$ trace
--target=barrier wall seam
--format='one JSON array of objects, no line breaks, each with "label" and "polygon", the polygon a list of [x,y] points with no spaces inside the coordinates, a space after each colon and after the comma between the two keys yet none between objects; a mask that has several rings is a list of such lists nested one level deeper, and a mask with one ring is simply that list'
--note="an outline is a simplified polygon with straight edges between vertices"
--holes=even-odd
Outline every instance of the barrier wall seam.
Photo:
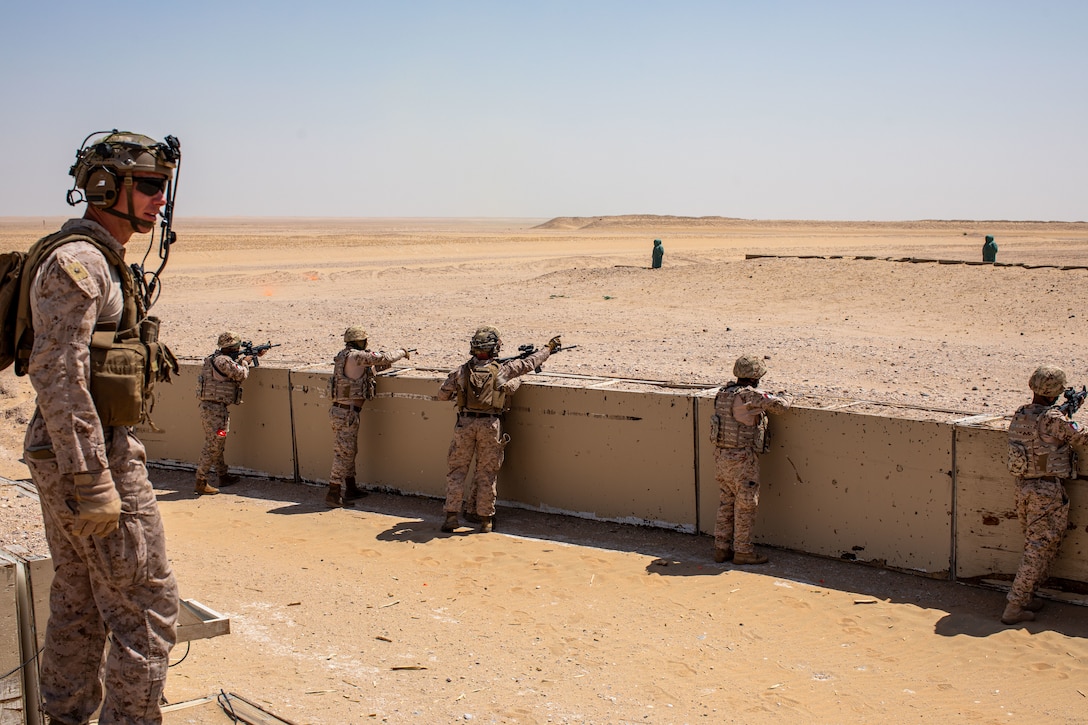
[{"label": "barrier wall seam", "polygon": [[693,438],[692,442],[693,448],[693,475],[695,516],[694,517],[694,533],[698,534],[700,517],[701,500],[699,483],[701,475],[701,471],[699,449],[699,430],[698,395],[691,395]]},{"label": "barrier wall seam", "polygon": [[293,377],[294,369],[288,368],[288,407],[291,435],[292,458],[293,468],[293,483],[300,483],[299,461],[298,454],[298,447],[294,414],[294,382]]},{"label": "barrier wall seam", "polygon": [[959,468],[957,456],[957,427],[955,421],[951,426],[951,490],[950,494],[951,514],[949,548],[949,581],[957,581],[957,545],[958,523],[958,476]]}]

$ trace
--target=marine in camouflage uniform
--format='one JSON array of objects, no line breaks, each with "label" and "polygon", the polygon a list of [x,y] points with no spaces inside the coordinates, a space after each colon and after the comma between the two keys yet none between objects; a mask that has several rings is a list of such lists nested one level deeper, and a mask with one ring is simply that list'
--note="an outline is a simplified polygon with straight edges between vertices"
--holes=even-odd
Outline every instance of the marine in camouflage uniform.
[{"label": "marine in camouflage uniform", "polygon": [[375,372],[388,369],[392,363],[410,356],[404,348],[388,353],[367,350],[367,333],[362,327],[351,326],[344,333],[345,348],[335,357],[333,374],[330,380],[330,397],[333,401],[329,411],[330,423],[334,433],[333,460],[325,503],[331,507],[351,506],[353,501],[365,495],[356,482],[356,462],[361,408],[365,401],[375,397]]},{"label": "marine in camouflage uniform", "polygon": [[208,475],[213,467],[216,471],[219,487],[228,486],[238,482],[239,478],[231,473],[225,459],[226,436],[229,431],[229,405],[241,403],[242,383],[247,379],[252,361],[252,356],[241,356],[241,337],[235,332],[225,331],[217,339],[217,350],[205,358],[198,381],[197,396],[200,401],[200,415],[204,436],[204,442],[196,470],[195,493],[199,495],[213,495],[219,493],[219,489],[208,484]]},{"label": "marine in camouflage uniform", "polygon": [[492,532],[495,509],[497,476],[504,459],[504,450],[510,438],[502,430],[502,416],[509,406],[510,399],[521,384],[520,377],[540,367],[561,344],[559,336],[554,337],[541,349],[525,357],[502,362],[497,359],[502,344],[496,328],[485,326],[477,330],[471,341],[472,358],[451,372],[440,388],[437,396],[439,400],[456,402],[458,413],[453,437],[448,454],[448,470],[446,487],[445,516],[441,531],[452,532],[458,527],[468,469],[474,457],[476,461],[471,500],[475,500],[475,510],[480,522],[480,532]]},{"label": "marine in camouflage uniform", "polygon": [[[98,723],[161,723],[160,705],[179,606],[177,585],[166,554],[164,531],[153,488],[148,479],[145,449],[129,425],[111,424],[118,416],[92,364],[90,343],[116,327],[134,310],[136,319],[148,319],[124,259],[125,245],[133,234],[151,231],[180,154],[141,135],[114,132],[83,146],[71,171],[86,197],[69,196],[70,203],[91,199],[83,219],[68,220],[58,236],[75,235],[86,240],[63,243],[30,275],[29,304],[35,332],[27,370],[39,400],[25,438],[25,459],[39,494],[55,574],[50,593],[50,611],[41,658],[41,692],[49,722],[66,725],[86,724],[101,703]],[[111,641],[104,664],[107,634]]]},{"label": "marine in camouflage uniform", "polygon": [[1055,403],[1066,387],[1066,376],[1060,368],[1045,365],[1038,367],[1029,380],[1029,387],[1034,394],[1032,403],[1020,407],[1014,415],[1009,428],[1009,465],[1016,478],[1016,510],[1025,539],[1024,552],[1007,599],[1008,603],[1001,617],[1002,623],[1011,624],[1034,620],[1034,612],[1042,608],[1043,601],[1035,596],[1036,589],[1046,580],[1050,566],[1055,559],[1068,523],[1069,502],[1062,480],[1076,476],[1071,444],[1084,445],[1088,440],[1088,432],[1066,416]]},{"label": "marine in camouflage uniform", "polygon": [[715,411],[712,421],[711,441],[715,444],[716,479],[720,488],[720,499],[715,528],[715,561],[721,563],[731,558],[736,565],[765,564],[767,557],[755,552],[752,542],[752,531],[758,507],[760,480],[758,455],[765,450],[767,422],[767,413],[780,414],[789,408],[790,400],[760,390],[757,385],[766,372],[766,366],[759,357],[744,354],[736,360],[733,372],[737,379],[720,389],[715,399]]}]

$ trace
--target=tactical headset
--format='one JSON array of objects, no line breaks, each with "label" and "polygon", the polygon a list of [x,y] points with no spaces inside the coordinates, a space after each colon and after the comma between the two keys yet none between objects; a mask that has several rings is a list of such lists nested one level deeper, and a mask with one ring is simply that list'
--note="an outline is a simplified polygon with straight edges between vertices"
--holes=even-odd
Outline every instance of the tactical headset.
[{"label": "tactical headset", "polygon": [[[74,179],[73,187],[67,193],[67,203],[73,206],[83,201],[107,213],[127,220],[137,234],[146,232],[146,222],[132,214],[133,171],[141,171],[165,178],[165,203],[160,212],[161,230],[158,253],[161,263],[156,271],[145,273],[144,266],[154,241],[154,232],[142,262],[131,264],[135,281],[147,312],[157,298],[159,276],[166,264],[170,246],[177,240],[171,226],[181,159],[180,144],[177,138],[168,135],[162,143],[149,137],[115,129],[110,132],[95,132],[87,135],[76,154],[76,160],[68,172]],[[123,213],[114,208],[123,187],[129,201],[129,213]],[[96,140],[88,146],[91,138],[97,136]]]}]

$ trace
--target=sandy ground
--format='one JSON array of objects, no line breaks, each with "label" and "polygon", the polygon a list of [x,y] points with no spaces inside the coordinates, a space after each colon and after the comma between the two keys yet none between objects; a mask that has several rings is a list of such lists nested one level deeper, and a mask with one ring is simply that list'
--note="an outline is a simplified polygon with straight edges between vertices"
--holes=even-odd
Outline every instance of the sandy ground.
[{"label": "sandy ground", "polygon": [[[231,616],[233,634],[177,648],[166,693],[175,702],[226,689],[243,695],[298,723],[417,722],[809,722],[943,721],[1083,723],[1088,704],[1088,611],[1051,603],[1037,623],[1009,629],[995,621],[1004,601],[998,593],[775,550],[767,567],[745,570],[710,562],[708,538],[502,509],[496,534],[440,534],[438,502],[373,494],[356,511],[326,510],[316,487],[250,480],[215,498],[194,498],[189,473],[155,470],[171,553],[183,593]],[[549,371],[720,385],[741,351],[767,355],[769,388],[789,390],[811,405],[842,398],[876,401],[889,415],[924,415],[934,409],[973,413],[1008,413],[1027,398],[1026,379],[1039,362],[1058,363],[1083,384],[1088,265],[1088,224],[989,222],[832,223],[630,218],[523,220],[199,220],[182,222],[155,313],[164,319],[163,336],[180,356],[202,357],[224,327],[257,341],[281,342],[261,364],[323,363],[331,359],[348,324],[365,324],[373,347],[415,346],[414,364],[444,369],[462,362],[471,330],[485,322],[501,328],[508,352],[522,342],[542,343],[557,332],[579,347],[552,358]],[[22,479],[21,436],[33,404],[29,386],[8,371],[0,374],[0,475]],[[43,547],[33,502],[0,485],[0,543]],[[61,220],[0,220],[0,248],[23,248]],[[995,234],[1006,266],[890,261],[883,258],[978,261],[986,233]],[[169,723],[227,722],[209,705],[170,714]],[[665,268],[647,270],[653,238],[665,240]]]}]

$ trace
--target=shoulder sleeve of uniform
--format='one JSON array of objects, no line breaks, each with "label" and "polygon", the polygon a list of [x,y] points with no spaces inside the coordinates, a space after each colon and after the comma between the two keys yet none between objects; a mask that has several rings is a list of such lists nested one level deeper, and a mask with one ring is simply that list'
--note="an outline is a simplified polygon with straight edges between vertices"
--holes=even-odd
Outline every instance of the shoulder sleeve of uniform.
[{"label": "shoulder sleeve of uniform", "polygon": [[462,372],[463,365],[451,371],[440,387],[437,398],[441,401],[446,401],[451,400],[458,387],[458,382]]},{"label": "shoulder sleeve of uniform", "polygon": [[246,379],[249,371],[248,367],[235,361],[228,356],[220,354],[213,358],[213,366],[223,375],[229,379],[236,382]]},{"label": "shoulder sleeve of uniform", "polygon": [[790,408],[791,402],[787,397],[772,394],[762,391],[760,391],[763,410],[767,412],[776,413],[782,412]]},{"label": "shoulder sleeve of uniform", "polygon": [[1040,432],[1064,442],[1070,442],[1085,438],[1086,433],[1077,422],[1068,418],[1055,406],[1045,411],[1039,420]]},{"label": "shoulder sleeve of uniform", "polygon": [[54,294],[62,294],[66,291],[77,291],[87,298],[101,297],[110,279],[108,266],[102,254],[90,245],[84,244],[73,244],[61,247],[44,261],[39,269],[36,286],[39,293]]}]

